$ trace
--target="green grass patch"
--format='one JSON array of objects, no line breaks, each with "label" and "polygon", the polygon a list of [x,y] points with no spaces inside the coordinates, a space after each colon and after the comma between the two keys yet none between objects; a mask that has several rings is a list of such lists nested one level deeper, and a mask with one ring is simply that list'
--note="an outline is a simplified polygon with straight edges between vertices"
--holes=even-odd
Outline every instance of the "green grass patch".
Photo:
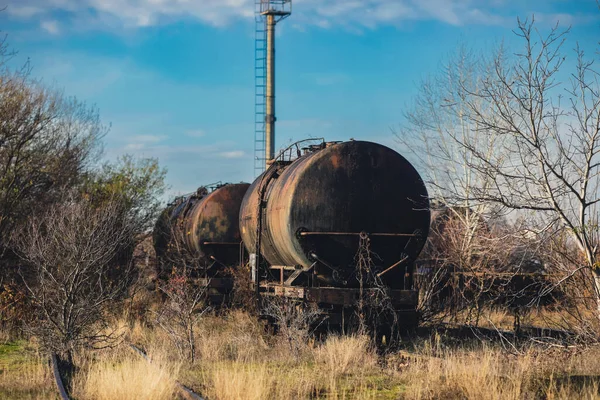
[{"label": "green grass patch", "polygon": [[25,341],[14,341],[0,344],[0,399],[28,400],[47,399],[58,399],[57,393],[52,381],[50,371],[44,360],[39,356],[36,350]]}]

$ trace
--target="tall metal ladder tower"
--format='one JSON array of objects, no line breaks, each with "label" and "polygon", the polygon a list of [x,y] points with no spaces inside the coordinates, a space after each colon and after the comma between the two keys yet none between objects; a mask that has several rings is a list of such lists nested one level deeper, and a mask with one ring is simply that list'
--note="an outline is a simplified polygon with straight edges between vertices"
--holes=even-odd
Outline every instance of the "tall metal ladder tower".
[{"label": "tall metal ladder tower", "polygon": [[254,167],[255,177],[263,172],[274,158],[275,139],[275,24],[292,14],[292,0],[255,0],[255,125]]}]

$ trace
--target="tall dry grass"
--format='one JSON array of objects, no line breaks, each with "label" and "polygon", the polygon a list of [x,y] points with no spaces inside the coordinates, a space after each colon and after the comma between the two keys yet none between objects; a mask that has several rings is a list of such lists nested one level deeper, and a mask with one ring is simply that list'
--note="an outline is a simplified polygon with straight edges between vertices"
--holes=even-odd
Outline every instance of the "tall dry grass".
[{"label": "tall dry grass", "polygon": [[181,363],[169,359],[163,355],[162,350],[149,353],[151,363],[124,347],[115,349],[87,354],[87,358],[81,357],[77,361],[82,366],[77,374],[73,384],[74,393],[77,398],[89,400],[126,400],[130,399],[153,400],[161,400],[172,399],[176,397],[176,381]]},{"label": "tall dry grass", "polygon": [[337,377],[350,372],[360,370],[366,370],[375,367],[377,362],[377,356],[369,338],[363,335],[354,335],[350,336],[331,336],[321,345],[315,348],[315,352],[316,360],[322,364],[324,369],[330,376]]},{"label": "tall dry grass", "polygon": [[[278,337],[270,333],[261,322],[244,312],[234,311],[224,316],[204,317],[197,327],[197,346],[199,358],[194,364],[179,359],[166,334],[152,325],[135,322],[128,324],[127,339],[143,347],[153,359],[151,365],[124,346],[97,352],[88,352],[76,359],[80,369],[74,380],[74,394],[79,400],[126,399],[175,399],[174,378],[180,381],[210,400],[280,399],[284,400],[321,398],[338,399],[544,399],[599,398],[600,374],[600,346],[580,348],[503,347],[497,343],[460,340],[435,334],[429,338],[407,343],[404,350],[384,355],[377,355],[368,337],[331,335],[322,341],[310,340],[303,344],[299,355]],[[19,384],[28,387],[44,384],[53,391],[44,362],[20,365],[23,378],[16,378],[13,370],[14,389]],[[5,393],[0,383],[0,398]],[[17,398],[52,398],[39,396]]]},{"label": "tall dry grass", "polygon": [[230,400],[260,400],[269,398],[275,383],[276,376],[269,370],[265,364],[255,365],[246,365],[237,363],[231,364],[220,364],[211,370],[209,381],[210,385],[207,385],[209,392],[215,399]]},{"label": "tall dry grass", "polygon": [[[395,353],[384,356],[377,355],[369,339],[364,336],[345,336],[331,335],[323,342],[311,341],[304,344],[300,356],[291,353],[290,347],[276,336],[269,334],[263,325],[246,313],[235,311],[223,317],[205,317],[197,328],[197,345],[199,360],[195,365],[183,364],[178,378],[211,400],[264,399],[307,399],[311,398],[354,399],[382,398],[387,399],[450,399],[593,398],[598,386],[594,379],[579,380],[568,377],[600,375],[600,349],[575,354],[558,349],[552,353],[538,348],[523,349],[517,354],[498,345],[453,340],[436,335],[403,351],[404,358]],[[139,338],[156,347],[169,346],[159,332],[135,327]]]},{"label": "tall dry grass", "polygon": [[519,399],[523,398],[528,380],[527,376],[531,365],[530,361],[526,356],[513,362],[507,362],[495,351],[482,349],[482,351],[468,353],[449,351],[443,352],[440,357],[417,358],[404,372],[403,377],[406,382],[406,397],[414,399],[452,398],[477,399]]},{"label": "tall dry grass", "polygon": [[196,347],[202,362],[236,361],[242,363],[252,363],[268,354],[272,357],[270,338],[265,332],[265,326],[247,313],[235,309],[223,317],[210,316],[200,323],[197,329]]},{"label": "tall dry grass", "polygon": [[[352,336],[344,337],[332,335],[321,344],[311,341],[292,348],[279,338],[265,333],[264,327],[246,313],[233,312],[224,319],[215,320],[212,326],[206,321],[204,327],[199,328],[198,343],[200,358],[198,365],[192,366],[182,378],[211,399],[226,400],[251,399],[300,399],[326,396],[328,398],[371,398],[373,391],[372,387],[364,382],[364,374],[372,374],[377,363],[377,357],[367,338],[362,336]],[[296,353],[297,348],[301,349],[301,354]]]},{"label": "tall dry grass", "polygon": [[515,348],[506,349],[497,344],[465,343],[461,346],[446,346],[437,335],[416,348],[411,358],[398,370],[397,377],[404,385],[403,399],[475,399],[490,400],[535,398],[554,399],[599,399],[600,369],[596,361],[600,355],[597,349],[591,349],[587,352],[576,352],[558,349],[554,351],[532,347],[521,349],[517,353]]}]

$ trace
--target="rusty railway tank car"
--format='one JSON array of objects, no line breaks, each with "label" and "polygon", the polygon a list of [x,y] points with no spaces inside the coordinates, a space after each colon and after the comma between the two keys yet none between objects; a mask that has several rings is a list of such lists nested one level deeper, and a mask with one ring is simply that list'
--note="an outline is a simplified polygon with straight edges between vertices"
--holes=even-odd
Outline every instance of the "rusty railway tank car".
[{"label": "rusty railway tank car", "polygon": [[294,161],[278,159],[260,176],[254,181],[244,198],[240,212],[240,231],[251,258],[256,290],[264,295],[284,296],[316,303],[325,308],[341,310],[356,307],[361,301],[362,296],[370,296],[383,288],[397,313],[406,325],[416,324],[417,293],[412,289],[413,262],[420,253],[428,234],[430,214],[427,190],[419,174],[407,160],[392,149],[379,144],[363,141],[348,141],[308,146]]},{"label": "rusty railway tank car", "polygon": [[156,222],[153,234],[153,240],[157,258],[159,277],[163,279],[170,273],[173,267],[187,266],[192,268],[200,283],[206,285],[209,298],[215,303],[226,301],[233,285],[232,277],[227,273],[227,268],[236,268],[240,263],[243,252],[238,222],[240,206],[246,192],[250,185],[246,183],[237,184],[217,184],[200,187],[195,193],[178,198],[163,211]]}]

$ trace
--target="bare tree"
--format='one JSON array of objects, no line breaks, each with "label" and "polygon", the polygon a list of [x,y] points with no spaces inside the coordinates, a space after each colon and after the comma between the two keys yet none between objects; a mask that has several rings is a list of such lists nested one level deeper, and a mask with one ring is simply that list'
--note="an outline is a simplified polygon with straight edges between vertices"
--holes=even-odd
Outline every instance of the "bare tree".
[{"label": "bare tree", "polygon": [[287,344],[291,353],[298,359],[300,356],[302,348],[306,345],[309,338],[315,327],[315,324],[324,317],[316,304],[298,302],[285,297],[263,297],[262,302],[263,306],[262,311],[262,315],[270,319],[277,329],[277,333]]},{"label": "bare tree", "polygon": [[115,333],[109,326],[109,320],[116,310],[115,305],[125,293],[131,278],[130,252],[136,233],[126,216],[127,208],[116,198],[106,202],[100,207],[88,200],[72,195],[43,214],[31,218],[16,240],[16,246],[22,259],[29,267],[22,270],[22,277],[29,296],[37,313],[36,318],[29,327],[32,332],[39,336],[47,350],[60,353],[70,361],[74,349],[80,346],[97,347],[109,345],[116,338]]},{"label": "bare tree", "polygon": [[[598,227],[600,130],[600,87],[593,59],[589,59],[580,47],[575,48],[576,63],[570,77],[564,76],[566,65],[562,49],[569,31],[556,27],[544,34],[535,29],[533,19],[519,22],[515,34],[522,40],[523,48],[511,56],[503,46],[490,58],[469,59],[467,71],[473,71],[474,76],[467,79],[455,79],[443,96],[435,93],[431,96],[443,112],[467,124],[448,124],[454,128],[445,130],[437,142],[446,141],[459,151],[460,157],[433,154],[434,160],[452,160],[474,177],[467,181],[466,190],[455,187],[456,175],[450,174],[446,180],[438,179],[437,184],[453,197],[460,201],[493,206],[504,212],[518,210],[520,216],[529,219],[536,235],[558,236],[564,233],[579,250],[580,257],[571,269],[587,269],[593,273],[600,318],[600,272],[598,268]],[[415,121],[409,121],[409,126],[418,126]],[[421,125],[422,129],[430,131],[431,127]]]},{"label": "bare tree", "polygon": [[407,150],[428,184],[428,190],[433,202],[433,216],[442,209],[445,214],[443,219],[450,219],[454,225],[452,231],[454,257],[460,259],[461,264],[469,264],[471,258],[476,256],[476,243],[479,232],[483,226],[481,222],[483,218],[498,218],[500,210],[491,203],[481,201],[472,194],[474,184],[484,191],[492,186],[492,180],[487,176],[467,167],[465,161],[472,157],[461,142],[476,143],[482,152],[489,154],[495,150],[496,140],[477,128],[469,117],[465,101],[466,93],[464,87],[476,90],[478,83],[478,65],[476,57],[463,46],[457,53],[443,66],[443,73],[436,77],[426,79],[422,83],[413,108],[405,112],[406,124],[395,133],[398,141]]},{"label": "bare tree", "polygon": [[180,270],[174,269],[172,274],[164,285],[159,288],[165,294],[166,298],[156,316],[156,322],[169,336],[181,355],[183,356],[187,353],[191,363],[195,362],[196,355],[195,338],[195,326],[205,313],[209,311],[210,307],[206,305],[206,295],[207,287],[194,281],[189,268],[184,267]]}]

